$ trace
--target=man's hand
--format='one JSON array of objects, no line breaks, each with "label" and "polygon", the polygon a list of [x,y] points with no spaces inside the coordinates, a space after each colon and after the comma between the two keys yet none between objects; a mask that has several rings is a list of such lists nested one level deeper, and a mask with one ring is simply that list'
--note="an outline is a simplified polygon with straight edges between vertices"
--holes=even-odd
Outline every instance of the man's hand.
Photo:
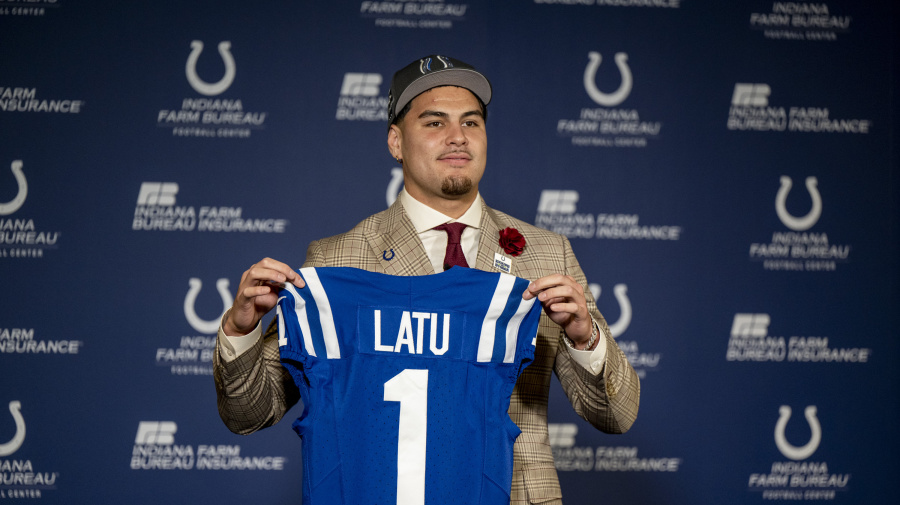
[{"label": "man's hand", "polygon": [[534,298],[539,300],[550,319],[561,326],[578,349],[582,349],[588,342],[593,331],[591,315],[588,310],[583,288],[573,277],[560,274],[553,274],[536,280],[531,283],[523,294],[523,299],[528,300]]},{"label": "man's hand", "polygon": [[276,305],[280,288],[285,282],[289,282],[302,289],[305,285],[299,274],[286,264],[270,258],[265,258],[243,273],[233,305],[223,325],[223,331],[230,336],[240,336],[248,334],[255,328],[263,316],[267,313]]}]

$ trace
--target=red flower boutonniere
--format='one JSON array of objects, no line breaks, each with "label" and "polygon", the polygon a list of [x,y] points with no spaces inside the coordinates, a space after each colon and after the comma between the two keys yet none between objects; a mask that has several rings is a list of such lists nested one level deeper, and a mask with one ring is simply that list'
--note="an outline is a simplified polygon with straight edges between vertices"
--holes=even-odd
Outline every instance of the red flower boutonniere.
[{"label": "red flower boutonniere", "polygon": [[514,257],[520,255],[524,250],[526,243],[524,236],[517,229],[508,227],[499,232],[500,237],[499,244],[507,254]]}]

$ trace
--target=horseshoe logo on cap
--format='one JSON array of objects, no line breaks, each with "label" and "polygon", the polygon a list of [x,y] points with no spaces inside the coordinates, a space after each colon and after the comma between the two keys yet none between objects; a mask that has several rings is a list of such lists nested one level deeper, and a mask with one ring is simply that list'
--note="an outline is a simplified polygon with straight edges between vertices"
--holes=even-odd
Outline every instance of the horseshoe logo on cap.
[{"label": "horseshoe logo on cap", "polygon": [[815,225],[821,215],[822,209],[822,204],[821,197],[817,188],[817,177],[811,176],[806,178],[805,184],[812,200],[812,208],[806,216],[798,218],[791,215],[786,209],[785,203],[792,186],[792,181],[790,177],[786,176],[781,176],[780,181],[781,185],[776,197],[776,212],[779,218],[785,226],[795,231],[804,231]]},{"label": "horseshoe logo on cap", "polygon": [[782,405],[779,409],[780,416],[776,424],[775,431],[775,439],[776,445],[782,454],[786,457],[793,460],[802,460],[811,456],[817,449],[821,441],[821,427],[816,416],[817,410],[816,406],[806,406],[804,413],[805,417],[811,429],[811,437],[808,443],[801,447],[796,447],[792,445],[786,440],[785,433],[785,429],[793,411],[788,405]]},{"label": "horseshoe logo on cap", "polygon": [[11,401],[9,404],[9,410],[13,417],[16,425],[16,431],[12,439],[8,442],[0,444],[0,457],[4,457],[15,453],[23,443],[25,437],[26,429],[24,419],[20,411],[21,405],[20,401]]},{"label": "horseshoe logo on cap", "polygon": [[[420,59],[420,73],[424,74],[428,72],[432,71],[431,65],[433,60],[431,57]],[[435,56],[444,66],[443,68],[448,68],[453,67],[449,60],[442,56]]]},{"label": "horseshoe logo on cap", "polygon": [[8,215],[17,211],[23,204],[27,196],[28,187],[27,185],[27,181],[23,172],[23,164],[21,160],[14,160],[11,164],[11,170],[18,184],[18,191],[15,197],[9,202],[0,204],[0,215]]},{"label": "horseshoe logo on cap", "polygon": [[216,318],[212,320],[203,320],[197,315],[194,307],[198,295],[202,287],[202,281],[197,278],[192,278],[188,281],[190,287],[184,301],[184,310],[185,316],[188,322],[196,331],[206,334],[213,334],[217,333],[221,317],[232,303],[232,297],[229,291],[229,280],[226,278],[220,278],[216,283],[217,290],[221,297],[223,304],[223,309],[221,314]]},{"label": "horseshoe logo on cap", "polygon": [[186,67],[186,75],[188,80],[191,85],[197,92],[208,96],[212,96],[220,94],[229,88],[235,78],[236,68],[235,63],[230,51],[231,46],[230,41],[223,41],[218,44],[218,51],[222,58],[225,65],[225,73],[221,80],[215,83],[208,83],[200,79],[196,71],[196,65],[204,46],[203,41],[195,40],[191,42],[192,50],[187,60]]},{"label": "horseshoe logo on cap", "polygon": [[600,105],[609,107],[618,105],[626,99],[631,91],[633,83],[633,76],[627,63],[628,55],[622,52],[616,53],[614,58],[622,78],[620,86],[615,92],[608,94],[601,92],[597,87],[595,81],[596,74],[602,61],[602,56],[597,52],[591,51],[588,56],[590,60],[584,72],[584,85],[587,92],[591,99]]}]

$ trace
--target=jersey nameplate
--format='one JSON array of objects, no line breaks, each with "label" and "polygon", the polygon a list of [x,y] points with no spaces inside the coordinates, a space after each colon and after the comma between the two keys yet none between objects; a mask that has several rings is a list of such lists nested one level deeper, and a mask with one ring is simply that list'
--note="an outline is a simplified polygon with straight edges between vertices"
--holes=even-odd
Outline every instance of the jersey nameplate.
[{"label": "jersey nameplate", "polygon": [[459,359],[462,351],[460,342],[453,343],[455,332],[458,336],[464,327],[465,319],[461,313],[447,312],[406,310],[381,306],[377,308],[371,307],[359,307],[359,352],[369,354],[383,354],[383,353],[412,355],[424,357],[445,357]]}]

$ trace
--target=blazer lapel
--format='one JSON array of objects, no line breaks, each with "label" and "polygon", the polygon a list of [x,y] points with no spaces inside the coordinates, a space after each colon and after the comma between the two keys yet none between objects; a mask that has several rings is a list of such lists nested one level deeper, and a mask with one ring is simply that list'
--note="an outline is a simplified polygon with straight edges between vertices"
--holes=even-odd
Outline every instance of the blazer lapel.
[{"label": "blazer lapel", "polygon": [[384,218],[367,236],[371,251],[375,255],[385,274],[406,276],[423,275],[429,275],[435,273],[416,231],[398,199],[384,214]]},{"label": "blazer lapel", "polygon": [[481,237],[479,242],[477,258],[475,267],[480,270],[491,272],[500,271],[494,265],[495,252],[508,257],[502,250],[499,244],[499,236],[500,224],[496,221],[492,210],[483,203],[483,208],[480,226],[481,226]]}]

